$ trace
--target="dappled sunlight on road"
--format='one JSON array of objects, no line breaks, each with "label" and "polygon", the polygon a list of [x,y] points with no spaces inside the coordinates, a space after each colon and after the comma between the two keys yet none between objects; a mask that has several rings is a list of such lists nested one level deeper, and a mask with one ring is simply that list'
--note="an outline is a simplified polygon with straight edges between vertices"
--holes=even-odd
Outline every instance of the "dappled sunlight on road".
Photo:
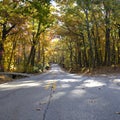
[{"label": "dappled sunlight on road", "polygon": [[[18,113],[18,118],[22,115],[29,117],[30,116],[34,119],[36,115],[40,116],[40,120],[43,120],[42,116],[46,116],[45,120],[59,120],[57,119],[64,120],[78,120],[83,116],[84,120],[104,120],[102,119],[95,119],[92,117],[98,116],[98,118],[100,118],[102,113],[103,116],[109,116],[117,111],[119,111],[119,106],[116,104],[118,104],[120,100],[119,96],[120,86],[120,77],[118,76],[109,76],[105,75],[99,76],[90,76],[71,74],[65,72],[61,70],[61,69],[58,65],[54,64],[51,70],[50,70],[46,73],[39,75],[32,76],[29,78],[24,79],[20,79],[15,81],[3,84],[0,85],[0,95],[1,109],[0,107],[1,112],[6,111],[4,116],[6,116],[9,112],[9,115],[14,115],[18,109],[21,111],[21,114]],[[115,101],[114,103],[114,98],[118,98]],[[88,119],[86,119],[86,114],[88,117]],[[73,118],[70,116],[74,115],[75,114]],[[8,108],[9,105],[9,110]],[[97,111],[99,112],[94,112]]]},{"label": "dappled sunlight on road", "polygon": [[70,77],[74,78],[75,79],[79,78],[79,79],[83,77],[82,75],[73,74],[67,73],[65,74],[68,75]]},{"label": "dappled sunlight on road", "polygon": [[74,79],[63,79],[61,80],[60,81],[60,82],[64,82],[65,83],[69,82],[71,83],[74,82],[72,83],[76,82],[80,82],[82,80]]},{"label": "dappled sunlight on road", "polygon": [[113,89],[120,90],[120,79],[116,79],[118,78],[111,80],[111,85],[110,83],[109,88]]},{"label": "dappled sunlight on road", "polygon": [[113,82],[116,83],[120,83],[120,79],[114,79]]},{"label": "dappled sunlight on road", "polygon": [[54,100],[60,99],[62,97],[66,95],[66,92],[56,92],[58,93],[54,93]]},{"label": "dappled sunlight on road", "polygon": [[0,91],[11,90],[17,89],[20,88],[27,88],[31,87],[42,86],[42,83],[38,82],[33,81],[35,80],[32,80],[28,81],[22,81],[22,82],[18,84],[12,83],[14,84],[10,83],[11,84],[7,83],[3,84],[0,86]]},{"label": "dappled sunlight on road", "polygon": [[66,88],[68,88],[73,87],[69,84],[63,84],[59,87]]},{"label": "dappled sunlight on road", "polygon": [[83,86],[88,87],[98,87],[106,85],[106,83],[100,82],[95,80],[89,79],[91,80],[87,79],[89,80],[85,80],[83,84]]},{"label": "dappled sunlight on road", "polygon": [[86,92],[85,90],[77,89],[73,90],[71,90],[69,94],[69,97],[72,98],[78,98],[83,96]]},{"label": "dappled sunlight on road", "polygon": [[50,79],[49,80],[45,80],[42,82],[46,83],[50,83],[57,82],[59,80]]}]

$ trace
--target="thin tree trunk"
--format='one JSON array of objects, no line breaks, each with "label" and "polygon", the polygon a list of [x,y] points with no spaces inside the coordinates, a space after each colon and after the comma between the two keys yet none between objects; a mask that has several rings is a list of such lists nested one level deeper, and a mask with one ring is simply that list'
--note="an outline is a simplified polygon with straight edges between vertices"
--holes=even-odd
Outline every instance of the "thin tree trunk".
[{"label": "thin tree trunk", "polygon": [[[94,13],[92,13],[93,19],[94,24],[95,22],[95,26],[96,34],[93,33],[94,39],[95,49],[95,53],[97,54],[95,54],[97,61],[97,66],[100,66],[102,63],[102,54],[100,42],[99,30],[97,29],[99,28],[98,25],[94,12],[95,11],[91,11]],[[94,32],[94,31],[93,30],[93,32]]]},{"label": "thin tree trunk", "polygon": [[25,72],[26,68],[26,46],[25,48],[26,44],[25,46],[25,41],[23,41],[23,49],[24,61],[23,72]]},{"label": "thin tree trunk", "polygon": [[103,1],[103,3],[105,11],[105,41],[106,39],[105,44],[105,51],[104,64],[108,66],[111,64],[110,50],[110,30],[111,32],[110,27],[110,7],[109,9],[106,3],[106,2]]},{"label": "thin tree trunk", "polygon": [[83,34],[82,36],[83,44],[84,48],[83,53],[83,58],[84,62],[83,60],[84,64],[84,67],[88,67],[89,65],[87,58],[86,50],[87,52],[86,47],[84,36]]},{"label": "thin tree trunk", "polygon": [[111,64],[110,57],[110,29],[108,28],[106,28],[106,37],[105,50],[105,60],[104,61],[105,65],[109,65],[108,66]]},{"label": "thin tree trunk", "polygon": [[119,40],[118,45],[118,64],[120,64],[120,45],[119,47],[120,43],[120,25],[119,23],[118,30],[118,36],[119,38],[118,42]]},{"label": "thin tree trunk", "polygon": [[33,48],[32,51],[33,49],[31,56],[32,56],[31,59],[31,64],[30,62],[31,66],[34,66],[35,64],[35,59],[36,49],[34,45]]},{"label": "thin tree trunk", "polygon": [[16,41],[14,39],[13,44],[12,51],[10,57],[9,64],[8,62],[8,67],[7,71],[11,70],[10,69],[10,67],[12,60],[14,51],[16,47]]},{"label": "thin tree trunk", "polygon": [[2,71],[3,73],[4,69],[4,64],[3,59],[4,49],[2,41],[0,44],[0,71]]},{"label": "thin tree trunk", "polygon": [[38,43],[38,50],[37,63],[41,62],[40,61],[40,40]]},{"label": "thin tree trunk", "polygon": [[36,49],[35,50],[35,45],[32,45],[29,57],[28,56],[28,60],[27,65],[30,66],[28,65],[33,66],[34,66],[35,53]]},{"label": "thin tree trunk", "polygon": [[45,56],[44,45],[42,45],[42,71],[44,71],[45,63]]},{"label": "thin tree trunk", "polygon": [[93,55],[92,42],[90,32],[90,27],[88,17],[88,10],[84,10],[84,12],[86,16],[86,24],[87,30],[86,28],[87,32],[87,35],[90,49],[89,53],[88,57],[89,55],[89,68],[93,68],[94,66],[94,59]]},{"label": "thin tree trunk", "polygon": [[70,67],[73,68],[73,56],[72,45],[72,41],[70,40],[69,48],[70,52],[70,57],[69,55],[70,61]]},{"label": "thin tree trunk", "polygon": [[98,50],[97,41],[97,37],[96,37],[94,32],[95,30],[93,28],[92,32],[94,45],[95,52],[94,65],[95,67],[96,65],[99,66],[100,64],[100,60]]},{"label": "thin tree trunk", "polygon": [[77,53],[76,54],[77,58],[76,62],[77,66],[77,68],[82,67],[82,61],[81,50],[80,49],[81,45],[79,44],[81,44],[79,40],[77,39],[76,43]]}]

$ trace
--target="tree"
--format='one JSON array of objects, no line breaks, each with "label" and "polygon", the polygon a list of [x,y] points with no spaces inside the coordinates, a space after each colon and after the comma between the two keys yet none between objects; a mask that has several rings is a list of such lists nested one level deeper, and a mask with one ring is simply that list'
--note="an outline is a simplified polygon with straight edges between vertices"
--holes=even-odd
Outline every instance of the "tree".
[{"label": "tree", "polygon": [[[71,46],[73,54],[72,63],[74,63],[78,64],[79,62],[80,67],[88,67],[89,65],[89,69],[96,67],[105,65],[109,66],[112,64],[119,64],[119,59],[118,55],[120,50],[119,47],[119,26],[118,21],[119,17],[119,1],[105,0],[107,1],[95,0],[78,0],[64,1],[62,0],[58,1],[56,0],[57,4],[58,5],[60,10],[58,10],[59,14],[56,14],[58,21],[59,27],[63,29],[60,32],[58,29],[58,34],[62,36],[63,39],[67,37],[67,40],[66,45],[72,43]],[[78,63],[76,58],[78,58]],[[70,55],[71,51],[69,51]]]},{"label": "tree", "polygon": [[27,65],[30,65],[30,67],[33,67],[35,63],[36,46],[37,44],[38,46],[38,42],[40,44],[39,40],[40,38],[41,33],[42,33],[50,26],[51,22],[48,17],[49,17],[50,13],[50,2],[49,0],[47,1],[41,1],[38,0],[34,1],[29,1],[31,7],[30,14],[32,11],[31,19],[33,31],[32,35],[33,33],[32,42],[31,40],[32,44],[30,54],[28,60]]},{"label": "tree", "polygon": [[19,3],[20,2],[16,2],[12,3],[12,1],[7,0],[9,1],[3,0],[5,1],[0,1],[0,14],[1,12],[0,17],[1,32],[0,47],[0,71],[4,71],[4,61],[3,57],[4,51],[4,43],[6,39],[12,30],[19,24],[19,25],[22,24],[23,24],[24,20],[24,18],[21,13],[22,8]]}]

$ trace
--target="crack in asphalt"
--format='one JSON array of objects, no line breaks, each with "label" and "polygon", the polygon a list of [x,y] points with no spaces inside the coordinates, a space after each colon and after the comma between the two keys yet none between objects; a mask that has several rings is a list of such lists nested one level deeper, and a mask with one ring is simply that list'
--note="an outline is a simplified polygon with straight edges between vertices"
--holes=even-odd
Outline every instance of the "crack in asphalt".
[{"label": "crack in asphalt", "polygon": [[[43,120],[46,120],[46,116],[49,109],[49,107],[51,102],[52,96],[53,98],[53,94],[55,91],[54,86],[54,82],[53,82],[50,88],[52,88],[50,90],[51,92],[49,96],[48,102],[43,114]],[[52,79],[55,79],[57,75],[54,73],[52,71],[52,74],[54,74],[54,78]]]},{"label": "crack in asphalt", "polygon": [[[54,83],[53,81],[51,88],[51,93],[50,93],[48,102],[43,114],[43,120],[46,120],[46,116],[49,109],[49,108],[51,101],[51,100],[53,96],[54,91],[55,93]],[[54,78],[53,78],[54,80],[57,75],[55,74],[54,74]],[[52,71],[52,73],[53,73],[53,72]]]},{"label": "crack in asphalt", "polygon": [[48,102],[45,110],[44,111],[43,116],[43,120],[46,120],[47,111],[48,111],[51,101],[51,100],[53,96],[54,91],[53,88],[53,84],[51,87],[51,93],[50,93]]}]

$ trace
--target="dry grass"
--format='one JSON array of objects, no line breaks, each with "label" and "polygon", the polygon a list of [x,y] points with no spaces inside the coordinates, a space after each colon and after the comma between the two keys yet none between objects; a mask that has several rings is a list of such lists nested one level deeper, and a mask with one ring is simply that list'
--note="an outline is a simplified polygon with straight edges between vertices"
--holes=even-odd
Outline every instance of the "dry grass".
[{"label": "dry grass", "polygon": [[77,72],[80,74],[89,75],[93,75],[106,74],[120,74],[120,67],[119,66],[115,67],[109,66],[111,67],[100,67],[92,69],[93,70],[85,69],[84,70]]},{"label": "dry grass", "polygon": [[80,70],[76,69],[70,69],[70,72],[68,69],[67,71],[71,73],[75,73],[85,75],[93,75],[106,74],[106,75],[113,74],[120,74],[120,66],[101,66],[103,67],[98,67],[93,69],[83,68],[78,69]]},{"label": "dry grass", "polygon": [[93,70],[93,73],[98,73],[96,74],[104,73],[109,74],[116,73],[120,73],[120,67],[119,66],[115,67],[111,67],[113,66],[109,67],[103,67],[97,68]]}]

